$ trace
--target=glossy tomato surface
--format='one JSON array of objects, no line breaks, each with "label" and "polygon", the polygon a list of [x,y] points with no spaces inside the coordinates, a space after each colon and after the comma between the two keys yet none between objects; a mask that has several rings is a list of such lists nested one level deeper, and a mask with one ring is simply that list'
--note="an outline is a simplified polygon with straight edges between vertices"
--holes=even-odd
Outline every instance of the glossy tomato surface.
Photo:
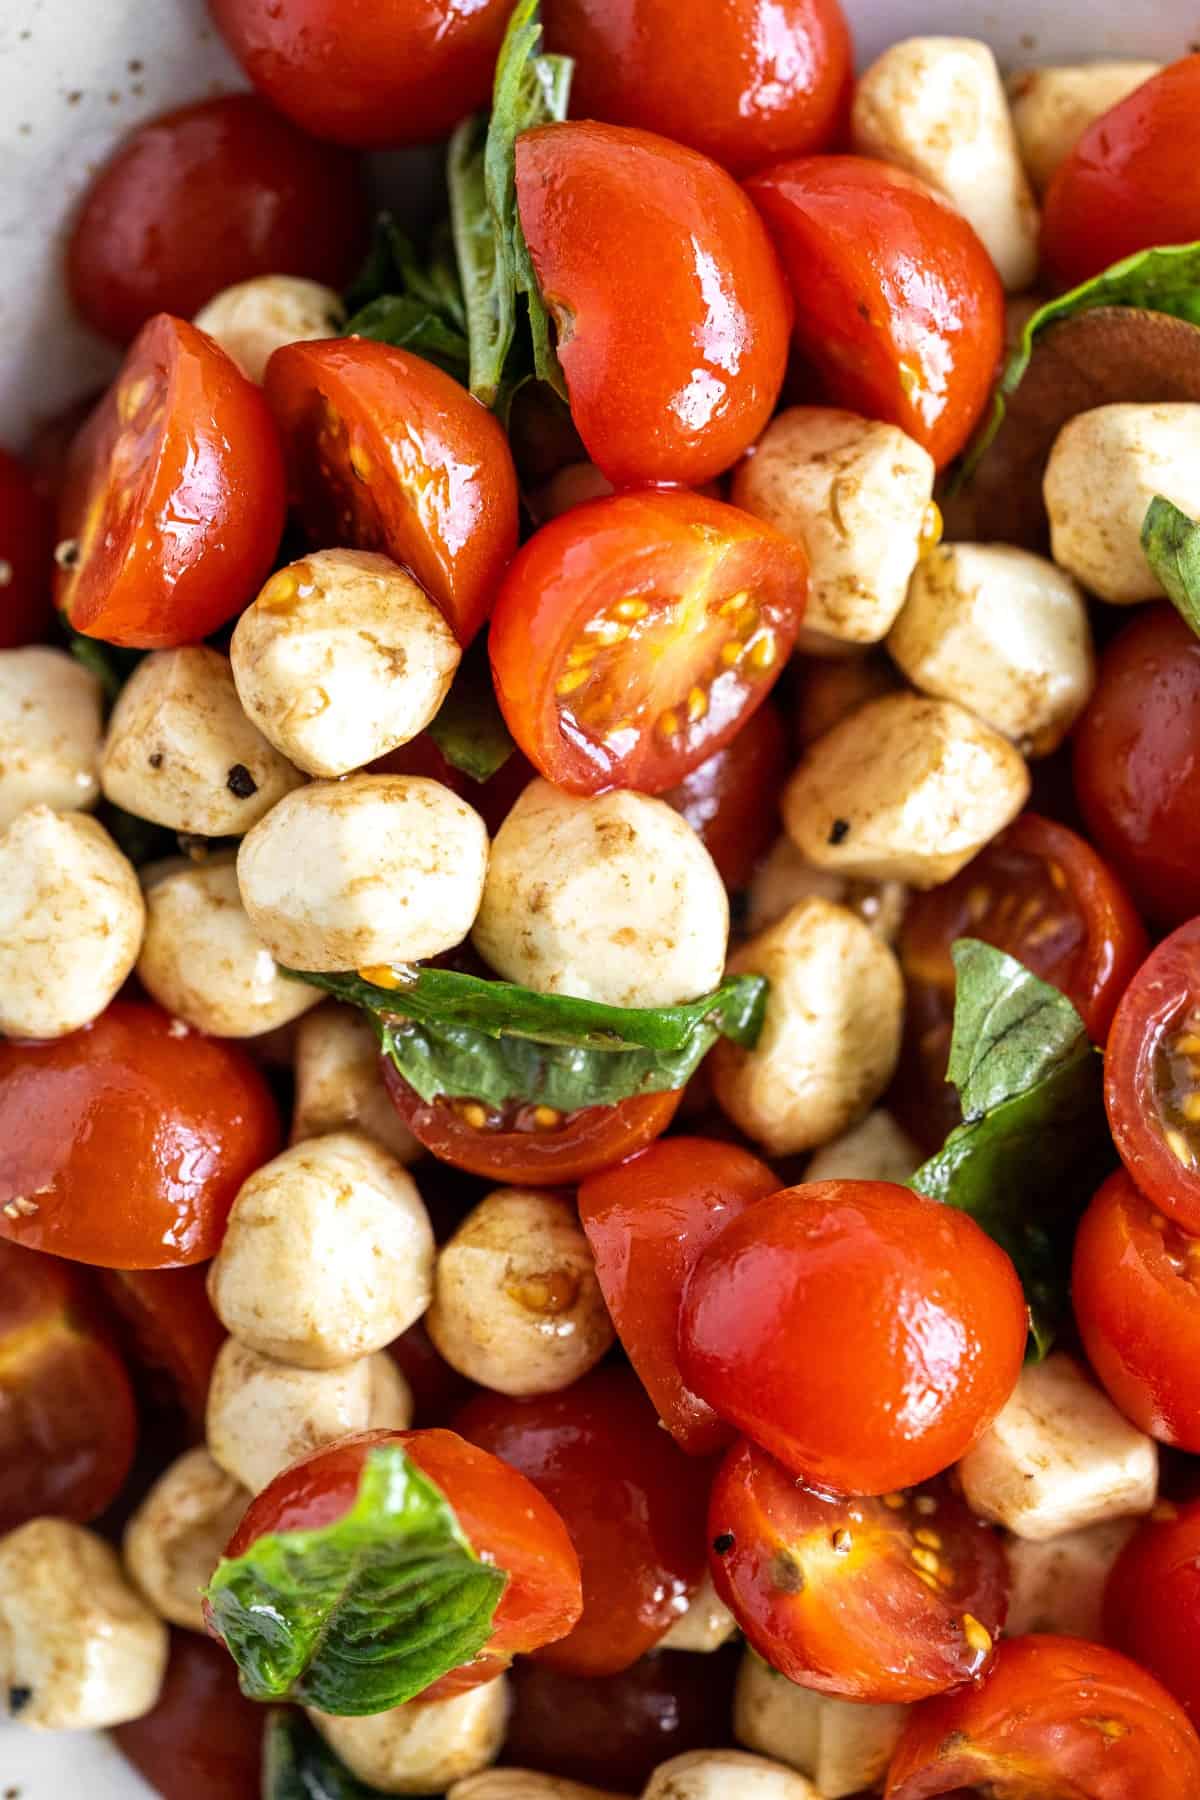
[{"label": "glossy tomato surface", "polygon": [[875,1495],[923,1482],[958,1460],[997,1414],[1017,1384],[1028,1327],[1023,1293],[1010,1259],[964,1214],[888,1182],[834,1180],[785,1189],[751,1207],[729,1225],[696,1265],[686,1289],[678,1339],[683,1379],[721,1415],[777,1457],[796,1477],[837,1492]]},{"label": "glossy tomato surface", "polygon": [[120,1751],[164,1800],[250,1800],[260,1789],[263,1729],[268,1710],[241,1695],[236,1666],[223,1647],[192,1631],[173,1630],[166,1676],[157,1704],[145,1717],[116,1727],[112,1735]]},{"label": "glossy tomato surface", "polygon": [[920,182],[900,170],[868,158],[835,156],[787,161],[751,179],[747,189],[768,224],[789,275],[796,308],[795,345],[802,359],[813,366],[831,402],[901,426],[944,465],[963,447],[986,403],[1003,345],[1004,302],[1001,285],[986,250],[962,216]]},{"label": "glossy tomato surface", "polygon": [[1154,1205],[1188,1231],[1200,1233],[1200,917],[1180,927],[1155,948],[1127,988],[1112,1025],[1105,1062],[1105,1100],[1115,1145],[1132,1179]]},{"label": "glossy tomato surface", "polygon": [[199,1265],[181,1269],[107,1270],[100,1275],[101,1289],[119,1319],[131,1361],[145,1369],[153,1381],[183,1413],[199,1439],[203,1440],[208,1389],[213,1366],[227,1335],[208,1298],[206,1270]]},{"label": "glossy tomato surface", "polygon": [[271,356],[264,387],[285,439],[292,499],[304,529],[316,547],[341,544],[384,553],[408,567],[440,607],[463,644],[470,641],[490,611],[498,582],[517,544],[517,484],[507,440],[497,420],[458,383],[422,358],[372,340],[353,338],[289,344]]},{"label": "glossy tomato surface", "polygon": [[778,804],[788,771],[787,737],[778,708],[769,702],[755,710],[729,743],[692,769],[677,786],[663,793],[661,797],[689,822],[708,850],[727,888],[732,892],[744,887],[759,859],[767,852],[779,832]]},{"label": "glossy tomato surface", "polygon": [[539,773],[569,792],[592,794],[622,785],[653,793],[669,789],[725,745],[766,697],[785,666],[803,615],[809,570],[803,548],[739,510],[695,494],[650,492],[604,497],[577,507],[542,527],[517,553],[500,592],[488,641],[498,700],[514,738]]},{"label": "glossy tomato surface", "polygon": [[23,464],[8,452],[0,448],[0,649],[17,648],[39,640],[45,633],[51,617],[50,595],[52,564],[53,531],[49,509]]},{"label": "glossy tomato surface", "polygon": [[161,311],[189,318],[221,289],[257,276],[278,274],[308,277],[339,290],[349,280],[365,250],[369,230],[367,199],[356,159],[344,151],[317,144],[251,94],[229,94],[181,108],[142,125],[121,142],[87,189],[68,247],[67,274],[73,304],[92,327],[119,342],[129,342],[148,319]]},{"label": "glossy tomato surface", "polygon": [[1200,1661],[1195,1654],[1200,1628],[1200,1501],[1178,1508],[1163,1502],[1153,1518],[1144,1520],[1120,1554],[1109,1575],[1104,1598],[1104,1626],[1107,1640],[1158,1678],[1186,1710],[1194,1725],[1200,1720]]},{"label": "glossy tomato surface", "polygon": [[230,1207],[241,1183],[280,1148],[277,1110],[262,1075],[242,1049],[182,1027],[156,1007],[117,1000],[90,1026],[53,1042],[0,1044],[0,1238],[101,1267],[131,1269],[175,1267],[209,1259],[218,1249]]},{"label": "glossy tomato surface", "polygon": [[786,369],[790,309],[782,271],[758,216],[731,176],[707,158],[648,131],[588,122],[547,125],[522,134],[516,147],[516,187],[520,218],[543,297],[557,324],[559,356],[569,389],[572,419],[593,461],[616,486],[664,482],[698,486],[730,467],[757,437],[772,413]]}]

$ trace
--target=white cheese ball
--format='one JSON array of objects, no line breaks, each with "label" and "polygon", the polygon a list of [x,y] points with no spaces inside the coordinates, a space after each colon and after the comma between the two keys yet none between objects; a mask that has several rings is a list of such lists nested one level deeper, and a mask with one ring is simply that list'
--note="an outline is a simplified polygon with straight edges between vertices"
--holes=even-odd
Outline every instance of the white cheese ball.
[{"label": "white cheese ball", "polygon": [[1102,1612],[1105,1585],[1111,1569],[1137,1527],[1136,1519],[1115,1519],[1039,1542],[1009,1537],[1005,1549],[1012,1584],[1005,1630],[1008,1637],[1040,1632],[1103,1642]]},{"label": "white cheese ball", "polygon": [[382,1349],[424,1313],[431,1297],[434,1247],[429,1218],[415,1183],[399,1163],[362,1134],[346,1132],[316,1138],[287,1149],[252,1175],[242,1186],[232,1208],[223,1243],[209,1270],[208,1287],[214,1309],[232,1335],[263,1354],[308,1369],[329,1369]]},{"label": "white cheese ball", "polygon": [[238,699],[228,658],[205,645],[155,651],[141,660],[122,690],[111,715],[99,773],[105,797],[133,814],[180,832],[213,837],[242,835],[304,779],[275,750],[246,717]]},{"label": "white cheese ball", "polygon": [[472,1776],[455,1784],[448,1792],[445,1800],[624,1800],[612,1792],[547,1774],[516,1769],[496,1769]]},{"label": "white cheese ball", "polygon": [[1036,192],[1043,195],[1055,172],[1093,122],[1161,70],[1160,63],[1130,60],[1100,60],[1081,64],[1037,67],[1014,72],[1007,81],[1012,117],[1023,164]]},{"label": "white cheese ball", "polygon": [[23,1726],[57,1730],[104,1729],[142,1717],[156,1705],[165,1673],[168,1651],[168,1631],[126,1579],[115,1550],[94,1533],[66,1520],[42,1517],[33,1520],[0,1538],[0,1699],[7,1695],[9,1715]]},{"label": "white cheese ball", "polygon": [[817,1151],[807,1165],[804,1176],[806,1184],[834,1180],[877,1180],[905,1184],[924,1159],[919,1149],[885,1109],[880,1108],[871,1112],[855,1126]]},{"label": "white cheese ball", "polygon": [[924,890],[945,883],[1018,815],[1029,795],[1030,777],[1024,758],[1007,739],[955,703],[902,692],[867,704],[809,748],[784,792],[781,815],[788,834],[807,860],[819,867],[858,878],[895,879]]},{"label": "white cheese ball", "polygon": [[386,1795],[424,1795],[440,1791],[493,1763],[501,1750],[508,1719],[509,1699],[507,1678],[503,1676],[449,1699],[422,1703],[418,1700],[381,1713],[360,1717],[333,1716],[309,1709],[308,1716],[334,1752],[359,1780]]},{"label": "white cheese ball", "polygon": [[252,1496],[248,1489],[224,1470],[205,1448],[195,1448],[178,1457],[158,1479],[125,1526],[122,1554],[129,1576],[157,1614],[170,1623],[199,1632],[206,1632],[201,1598]]},{"label": "white cheese ball", "polygon": [[233,285],[218,292],[194,317],[193,324],[214,339],[252,381],[261,384],[267,363],[276,349],[291,343],[326,338],[340,334],[347,315],[339,294],[314,280],[288,275],[264,275]]},{"label": "white cheese ball", "polygon": [[887,943],[895,942],[908,900],[908,889],[898,881],[857,880],[811,865],[786,835],[780,836],[753,874],[746,895],[744,929],[747,935],[756,934],[775,922],[801,900],[812,897],[825,899],[854,911]]},{"label": "white cheese ball", "polygon": [[824,1800],[808,1778],[778,1762],[732,1750],[686,1752],[659,1766],[644,1790],[642,1800]]},{"label": "white cheese ball", "polygon": [[888,638],[888,650],[915,687],[932,696],[955,701],[1018,744],[1026,755],[1046,755],[1058,747],[1088,702],[1095,683],[1095,661],[1084,595],[1075,581],[1047,559],[1022,549],[996,544],[955,543],[938,548],[921,560],[913,575],[906,602]]},{"label": "white cheese ball", "polygon": [[655,1646],[656,1650],[676,1650],[702,1654],[712,1653],[736,1636],[738,1627],[733,1615],[717,1595],[711,1574],[706,1570],[699,1587],[686,1600],[686,1609]]},{"label": "white cheese ball", "polygon": [[526,787],[497,833],[473,939],[480,954],[500,976],[542,992],[566,994],[623,1007],[660,1007],[692,1000],[714,989],[721,980],[728,936],[728,898],[712,859],[691,827],[665,802],[629,790],[593,798],[571,797],[540,778]]},{"label": "white cheese ball", "polygon": [[462,658],[458,642],[438,607],[413,577],[383,554],[336,548],[312,554],[275,573],[237,622],[230,649],[234,677],[244,712],[280,752],[309,775],[334,777],[356,770],[417,736],[436,715]]},{"label": "white cheese ball", "polygon": [[432,958],[464,941],[478,913],[488,861],[488,835],[480,816],[449,789],[424,777],[359,774],[335,783],[316,783],[288,796],[242,841],[237,868],[242,900],[256,933],[284,966],[321,972],[384,967]]},{"label": "white cheese ball", "polygon": [[913,37],[891,45],[858,80],[852,115],[854,149],[861,154],[878,157],[923,179],[946,196],[974,228],[992,258],[1006,288],[1017,292],[1031,285],[1038,268],[1038,209],[1024,170],[1004,88],[993,53],[986,43],[968,37]]},{"label": "white cheese ball", "polygon": [[9,1037],[47,1039],[61,1037],[92,1022],[116,995],[136,962],[144,926],[145,909],[135,870],[102,826],[88,815],[36,806],[18,815],[0,835],[0,1032]]},{"label": "white cheese ball", "polygon": [[904,1005],[903,981],[896,957],[862,920],[845,908],[814,898],[799,903],[772,927],[743,946],[730,961],[730,973],[759,973],[770,981],[764,1026],[755,1049],[746,1049],[722,1039],[710,1055],[714,1091],[721,1107],[745,1134],[774,1155],[789,1155],[828,1143],[865,1115],[890,1081],[899,1055]]},{"label": "white cheese ball", "polygon": [[804,630],[835,640],[838,646],[867,644],[883,640],[900,609],[930,521],[935,465],[929,453],[897,427],[829,407],[793,407],[777,415],[733,475],[732,501],[804,546],[811,564]]},{"label": "white cheese ball", "polygon": [[1100,599],[1117,604],[1130,604],[1162,597],[1164,591],[1151,570],[1139,538],[1151,500],[1160,494],[1193,517],[1200,516],[1200,403],[1112,404],[1075,415],[1058,433],[1046,467],[1043,490],[1049,521],[1053,560]]},{"label": "white cheese ball", "polygon": [[102,695],[99,679],[66,652],[37,645],[23,648],[0,650],[0,829],[31,805],[47,805],[58,811],[90,809],[99,799],[99,762],[103,736]]},{"label": "white cheese ball", "polygon": [[406,1165],[416,1160],[424,1151],[393,1105],[380,1073],[380,1042],[365,1017],[354,1008],[327,1003],[301,1021],[296,1030],[293,1064],[294,1104],[291,1131],[291,1143],[349,1128],[357,1128]]},{"label": "white cheese ball", "polygon": [[836,1800],[881,1785],[910,1709],[903,1705],[853,1702],[830,1697],[792,1683],[747,1649],[740,1665],[734,1700],[734,1735],[740,1744],[788,1765],[813,1780],[823,1800]]}]

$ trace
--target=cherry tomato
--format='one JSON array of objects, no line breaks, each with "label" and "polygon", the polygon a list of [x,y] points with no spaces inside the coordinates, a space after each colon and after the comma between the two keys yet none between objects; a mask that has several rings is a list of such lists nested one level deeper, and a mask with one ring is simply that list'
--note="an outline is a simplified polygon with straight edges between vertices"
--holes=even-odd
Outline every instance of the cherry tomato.
[{"label": "cherry tomato", "polygon": [[569,391],[572,418],[592,460],[617,487],[662,482],[699,486],[730,467],[758,436],[774,410],[786,369],[790,308],[782,273],[760,220],[735,182],[710,160],[650,132],[595,123],[563,123],[526,131],[516,145],[516,188],[520,217],[541,292],[558,328],[558,352]]},{"label": "cherry tomato", "polygon": [[1143,1521],[1119,1556],[1110,1573],[1104,1595],[1104,1625],[1106,1640],[1154,1675],[1184,1707],[1195,1726],[1200,1717],[1200,1662],[1195,1654],[1200,1631],[1200,1501],[1178,1508],[1163,1502],[1153,1518]]},{"label": "cherry tomato", "polygon": [[922,183],[901,170],[867,158],[837,156],[791,160],[752,178],[747,187],[773,234],[788,272],[796,304],[795,343],[802,358],[813,365],[832,403],[897,424],[927,448],[941,467],[961,450],[986,404],[1004,340],[1004,294],[987,252],[962,216]]},{"label": "cherry tomato", "polygon": [[617,1332],[662,1421],[682,1449],[693,1455],[709,1455],[730,1443],[734,1432],[685,1383],[680,1372],[677,1345],[680,1307],[687,1280],[702,1254],[731,1220],[780,1186],[772,1171],[756,1157],[734,1145],[692,1137],[677,1137],[660,1141],[619,1166],[588,1178],[578,1192],[580,1218],[594,1254],[597,1278]]},{"label": "cherry tomato", "polygon": [[156,1007],[117,1000],[91,1026],[49,1043],[0,1043],[0,1238],[98,1266],[128,1270],[176,1267],[206,1260],[218,1249],[227,1215],[240,1184],[280,1148],[278,1113],[263,1077],[243,1049],[183,1028]]},{"label": "cherry tomato", "polygon": [[252,599],[277,549],[284,519],[284,474],[277,435],[261,393],[210,338],[182,320],[159,314],[138,333],[115,382],[74,441],[60,507],[56,602],[76,630],[124,646],[158,649],[193,641],[208,635]]},{"label": "cherry tomato", "polygon": [[695,1589],[703,1575],[706,1482],[663,1430],[636,1377],[626,1368],[600,1368],[565,1390],[524,1400],[481,1392],[457,1415],[456,1430],[526,1474],[560,1513],[579,1555],[583,1582],[583,1617],[569,1635],[539,1653],[540,1659],[568,1675],[605,1676],[625,1670],[660,1639],[679,1615],[679,1600]]},{"label": "cherry tomato", "polygon": [[340,290],[353,273],[368,241],[368,201],[355,157],[314,142],[252,95],[231,94],[192,104],[142,124],[120,143],[88,187],[68,246],[67,275],[72,301],[95,330],[125,344],[157,312],[190,317],[220,290],[257,276],[279,274],[308,277]]},{"label": "cherry tomato", "polygon": [[1105,1060],[1105,1100],[1116,1149],[1135,1183],[1153,1204],[1189,1232],[1200,1232],[1200,919],[1193,920],[1170,935],[1151,953],[1127,988],[1114,1019]]},{"label": "cherry tomato", "polygon": [[50,514],[29,473],[18,459],[0,448],[0,649],[18,648],[43,638],[51,618],[50,596],[53,536]]},{"label": "cherry tomato", "polygon": [[729,743],[691,770],[678,785],[661,796],[692,825],[709,851],[727,888],[734,892],[746,884],[757,862],[768,850],[779,832],[778,803],[788,771],[786,733],[777,707],[767,703],[754,712]]},{"label": "cherry tomato", "polygon": [[1191,242],[1200,237],[1200,197],[1194,177],[1200,157],[1200,55],[1194,54],[1168,66],[1094,121],[1057,169],[1046,194],[1042,219],[1042,253],[1047,268],[1059,286],[1072,287],[1134,252],[1153,246]]},{"label": "cherry tomato", "polygon": [[306,532],[319,548],[336,542],[385,553],[409,568],[438,604],[464,645],[474,636],[490,611],[497,584],[517,544],[518,494],[511,454],[499,421],[452,378],[419,357],[378,342],[353,338],[289,344],[271,356],[264,388],[285,438],[293,499]]},{"label": "cherry tomato", "polygon": [[166,1676],[158,1702],[147,1716],[116,1727],[111,1734],[121,1752],[164,1800],[245,1800],[259,1791],[265,1709],[240,1694],[236,1666],[222,1647],[194,1632],[173,1630]]},{"label": "cherry tomato", "polygon": [[413,1397],[413,1424],[419,1428],[444,1424],[475,1391],[475,1385],[444,1361],[434,1345],[423,1320],[418,1320],[388,1347],[388,1353],[398,1365],[407,1382]]},{"label": "cherry tomato", "polygon": [[764,699],[784,668],[804,612],[808,565],[802,547],[733,507],[692,494],[647,492],[602,498],[573,509],[542,527],[517,553],[501,590],[488,639],[500,707],[516,741],[541,774],[569,792],[590,794],[625,785],[655,794],[671,787],[726,745]]},{"label": "cherry tomato", "polygon": [[132,1360],[148,1368],[152,1375],[164,1377],[169,1397],[179,1406],[199,1437],[203,1439],[208,1389],[213,1366],[227,1334],[208,1298],[205,1268],[197,1267],[140,1271],[107,1270],[100,1275],[100,1286],[126,1328]]},{"label": "cherry tomato", "polygon": [[685,1293],[678,1338],[682,1376],[715,1410],[811,1484],[850,1494],[878,1494],[923,1482],[958,1460],[1006,1403],[1020,1372],[1027,1334],[1026,1304],[1011,1260],[967,1215],[888,1182],[830,1180],[787,1189],[755,1204],[731,1222],[698,1262]]},{"label": "cherry tomato", "polygon": [[986,1679],[920,1705],[910,1716],[889,1770],[885,1800],[927,1800],[977,1786],[995,1800],[1179,1800],[1200,1790],[1200,1741],[1185,1715],[1158,1682],[1124,1657],[1099,1645],[1067,1637],[1033,1635],[1002,1642]]}]

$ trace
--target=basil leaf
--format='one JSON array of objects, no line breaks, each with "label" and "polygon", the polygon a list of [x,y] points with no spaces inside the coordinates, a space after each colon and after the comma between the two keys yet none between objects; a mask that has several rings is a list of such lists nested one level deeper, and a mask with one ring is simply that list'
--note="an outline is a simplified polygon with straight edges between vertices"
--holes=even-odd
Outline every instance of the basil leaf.
[{"label": "basil leaf", "polygon": [[447,762],[479,783],[487,782],[508,760],[516,749],[497,702],[485,640],[481,638],[465,653],[451,687],[428,730]]},{"label": "basil leaf", "polygon": [[1200,636],[1200,524],[1162,496],[1156,496],[1151,502],[1142,525],[1141,542],[1151,568],[1174,606],[1191,629]]},{"label": "basil leaf", "polygon": [[466,337],[423,302],[409,295],[384,295],[370,302],[350,319],[345,328],[345,336],[355,335],[411,351],[434,363],[456,378],[465,382],[469,368],[469,352]]},{"label": "basil leaf", "polygon": [[122,648],[68,628],[67,648],[70,655],[99,680],[106,705],[110,707],[114,704],[122,688],[145,652]]},{"label": "basil leaf", "polygon": [[277,1708],[269,1714],[264,1734],[261,1800],[376,1800],[379,1790],[367,1787],[346,1768],[302,1714]]},{"label": "basil leaf", "polygon": [[342,334],[368,338],[413,351],[464,382],[470,367],[462,296],[447,236],[435,233],[433,252],[428,266],[421,265],[411,243],[389,212],[377,216],[372,246],[362,270],[344,297],[350,315]]},{"label": "basil leaf", "polygon": [[328,1526],[263,1535],[238,1559],[222,1558],[206,1593],[214,1623],[239,1667],[243,1692],[254,1700],[292,1700],[334,1714],[359,1716],[383,1711],[410,1700],[436,1680],[475,1656],[487,1642],[507,1574],[478,1559],[443,1494],[413,1463],[400,1445],[383,1445],[368,1452],[356,1501],[348,1513]]}]

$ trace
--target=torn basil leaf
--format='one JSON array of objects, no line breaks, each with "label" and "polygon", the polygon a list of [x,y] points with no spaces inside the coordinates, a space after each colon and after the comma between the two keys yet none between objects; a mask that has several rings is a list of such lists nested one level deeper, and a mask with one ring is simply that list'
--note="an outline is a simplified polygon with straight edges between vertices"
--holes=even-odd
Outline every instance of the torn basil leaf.
[{"label": "torn basil leaf", "polygon": [[469,357],[463,300],[447,232],[435,233],[430,260],[424,265],[390,213],[379,214],[368,259],[344,298],[350,315],[343,329],[345,336],[356,335],[415,352],[463,382],[468,377]]},{"label": "torn basil leaf", "polygon": [[498,704],[484,637],[480,638],[466,651],[447,696],[428,730],[447,762],[480,784],[487,781],[502,768],[516,749]]},{"label": "torn basil leaf", "polygon": [[345,1767],[311,1724],[299,1712],[277,1709],[269,1714],[264,1732],[261,1800],[377,1800],[379,1790],[366,1786]]},{"label": "torn basil leaf", "polygon": [[1178,612],[1193,632],[1200,636],[1200,524],[1164,497],[1156,495],[1147,511],[1141,531],[1141,542],[1152,571]]}]

